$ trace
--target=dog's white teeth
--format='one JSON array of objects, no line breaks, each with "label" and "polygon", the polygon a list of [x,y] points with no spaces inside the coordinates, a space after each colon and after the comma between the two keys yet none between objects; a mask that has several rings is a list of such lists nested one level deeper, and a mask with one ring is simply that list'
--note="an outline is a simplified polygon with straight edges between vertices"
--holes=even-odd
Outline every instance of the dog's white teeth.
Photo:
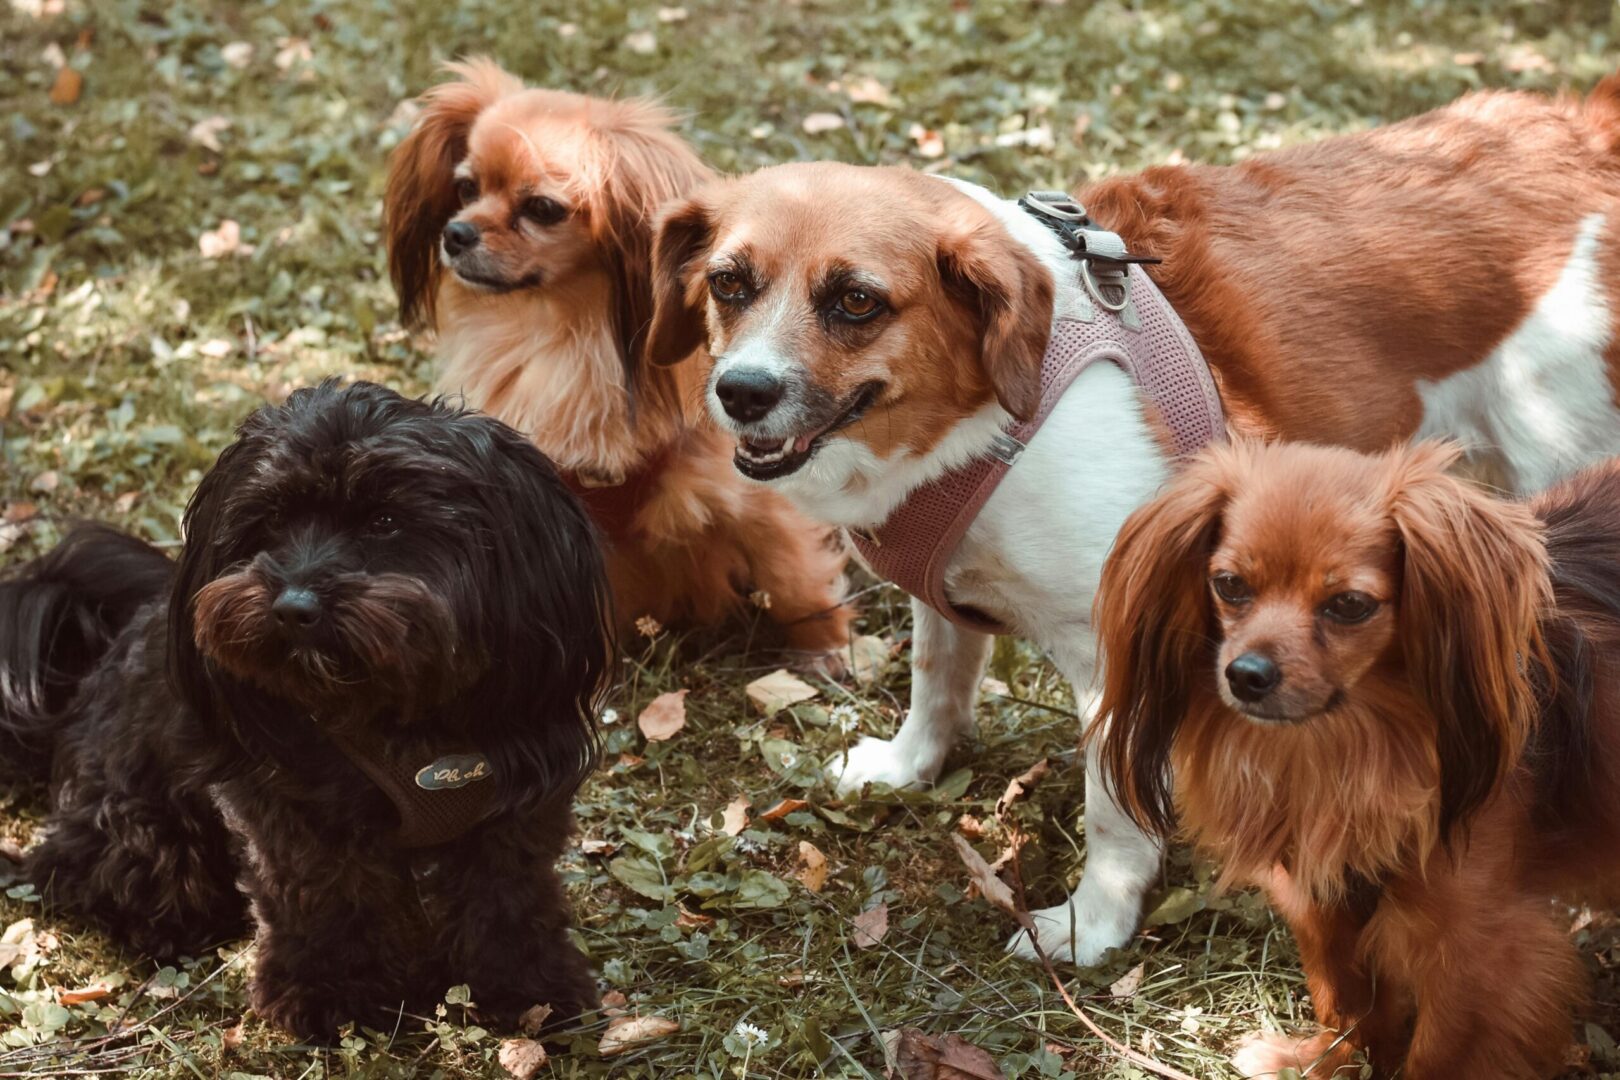
[{"label": "dog's white teeth", "polygon": [[743,441],[740,445],[740,449],[751,461],[762,464],[775,462],[785,457],[788,451],[787,443],[780,441],[769,442]]}]

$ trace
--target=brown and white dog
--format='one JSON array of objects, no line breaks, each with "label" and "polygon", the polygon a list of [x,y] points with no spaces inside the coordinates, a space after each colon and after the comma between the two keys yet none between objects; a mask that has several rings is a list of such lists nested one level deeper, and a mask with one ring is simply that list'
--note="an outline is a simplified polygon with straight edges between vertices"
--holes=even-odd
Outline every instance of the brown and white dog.
[{"label": "brown and white dog", "polygon": [[852,613],[842,600],[844,553],[832,530],[806,520],[779,494],[746,482],[730,467],[731,443],[703,416],[697,368],[665,369],[643,363],[652,308],[650,268],[654,213],[662,202],[685,195],[712,175],[672,129],[673,113],[649,100],[606,100],[527,86],[487,59],[448,65],[457,78],[426,91],[417,124],[391,157],[385,207],[391,272],[406,325],[437,330],[438,390],[456,394],[528,435],[559,466],[605,536],[615,605],[622,618],[705,624],[720,621],[756,589],[769,597],[769,615],[785,627],[788,646],[822,669],[838,669]]},{"label": "brown and white dog", "polygon": [[[1490,92],[1382,129],[1258,156],[1233,167],[1158,167],[1078,192],[1094,219],[1161,262],[1150,273],[1191,332],[1212,369],[1234,431],[1376,449],[1418,434],[1456,436],[1472,447],[1472,464],[1512,490],[1533,490],[1620,446],[1620,75],[1604,81],[1583,101]],[[708,342],[708,408],[739,439],[736,464],[823,521],[851,527],[878,526],[914,487],[989,451],[1010,418],[1027,416],[1039,394],[1039,365],[1054,321],[1082,303],[1076,266],[1056,235],[1014,204],[982,189],[900,170],[821,163],[784,165],[706,187],[665,213],[655,254],[654,356],[679,357]],[[1174,462],[1164,430],[1120,367],[1096,363],[1078,377],[979,514],[945,573],[948,593],[1039,644],[1078,689],[1093,683],[1091,607],[1104,557],[1125,517],[1165,483]],[[916,604],[911,712],[893,741],[864,740],[849,754],[841,786],[922,784],[936,777],[954,741],[973,731],[973,705],[992,640]],[[1069,903],[1036,914],[1041,947],[1084,964],[1130,939],[1160,851],[1107,797],[1088,754],[1087,870]],[[1022,934],[1011,948],[1034,955]]]}]

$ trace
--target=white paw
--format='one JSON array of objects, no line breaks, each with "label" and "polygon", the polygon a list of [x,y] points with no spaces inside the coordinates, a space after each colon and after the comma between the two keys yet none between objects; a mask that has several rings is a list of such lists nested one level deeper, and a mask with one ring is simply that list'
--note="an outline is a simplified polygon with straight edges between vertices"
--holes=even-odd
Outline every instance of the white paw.
[{"label": "white paw", "polygon": [[[926,785],[936,778],[938,764],[930,769],[896,742],[864,736],[844,757],[842,772],[836,782],[836,790],[842,796],[857,795],[867,783],[884,783],[895,789]],[[839,764],[836,758],[829,768],[829,772],[837,770]]]},{"label": "white paw", "polygon": [[[1054,962],[1071,963],[1082,967],[1095,966],[1109,949],[1120,948],[1129,943],[1135,931],[1137,918],[1135,911],[1107,910],[1090,913],[1071,902],[1031,913],[1041,951]],[[1039,963],[1039,956],[1028,932],[1021,928],[1008,942],[1007,951],[1015,957]]]},{"label": "white paw", "polygon": [[1303,1070],[1309,1063],[1309,1058],[1302,1062],[1300,1055],[1302,1041],[1279,1033],[1262,1031],[1246,1035],[1230,1058],[1230,1063],[1243,1077],[1273,1080],[1285,1069]]}]

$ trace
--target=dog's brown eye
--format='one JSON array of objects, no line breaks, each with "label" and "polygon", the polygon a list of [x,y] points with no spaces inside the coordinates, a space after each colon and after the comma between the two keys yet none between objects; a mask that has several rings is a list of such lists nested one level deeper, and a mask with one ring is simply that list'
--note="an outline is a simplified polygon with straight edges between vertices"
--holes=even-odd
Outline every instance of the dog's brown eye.
[{"label": "dog's brown eye", "polygon": [[555,224],[567,216],[567,208],[555,200],[548,197],[534,197],[526,200],[523,205],[523,215],[537,223],[544,225]]},{"label": "dog's brown eye", "polygon": [[1348,624],[1360,623],[1370,617],[1378,608],[1378,601],[1364,593],[1353,591],[1346,591],[1330,598],[1323,607],[1323,613],[1333,620]]},{"label": "dog's brown eye", "polygon": [[740,275],[730,271],[718,271],[710,276],[709,280],[711,289],[717,299],[728,302],[735,302],[743,299],[746,292],[746,285]]},{"label": "dog's brown eye", "polygon": [[1221,572],[1212,576],[1210,580],[1211,586],[1216,595],[1223,601],[1230,604],[1241,604],[1253,599],[1253,589],[1242,577],[1229,572]]},{"label": "dog's brown eye", "polygon": [[456,181],[455,192],[460,202],[465,205],[474,201],[478,198],[479,190],[477,182],[470,178],[461,178]]},{"label": "dog's brown eye", "polygon": [[880,305],[876,297],[862,289],[852,289],[845,292],[839,302],[839,310],[847,317],[858,320],[869,317],[877,311]]}]

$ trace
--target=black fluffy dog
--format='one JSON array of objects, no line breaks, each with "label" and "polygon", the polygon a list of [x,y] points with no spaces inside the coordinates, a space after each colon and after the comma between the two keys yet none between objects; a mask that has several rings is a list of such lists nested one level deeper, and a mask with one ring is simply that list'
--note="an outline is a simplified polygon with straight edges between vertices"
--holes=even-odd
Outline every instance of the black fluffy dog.
[{"label": "black fluffy dog", "polygon": [[52,811],[44,840],[28,854],[28,871],[50,901],[95,917],[152,956],[202,949],[255,924],[258,950],[251,1000],[261,1018],[303,1037],[330,1037],[348,1020],[392,1025],[400,1010],[426,1010],[453,984],[468,983],[481,1014],[503,1024],[533,1004],[551,1004],[557,1022],[596,1005],[588,962],[567,938],[569,911],[554,866],[572,827],[569,801],[596,758],[593,700],[611,661],[604,581],[592,527],[544,458],[527,440],[490,418],[401,397],[376,385],[327,383],[252,414],[201,484],[184,516],[186,541],[178,566],[145,543],[90,525],[0,583],[0,728],[14,760],[51,778]]}]

